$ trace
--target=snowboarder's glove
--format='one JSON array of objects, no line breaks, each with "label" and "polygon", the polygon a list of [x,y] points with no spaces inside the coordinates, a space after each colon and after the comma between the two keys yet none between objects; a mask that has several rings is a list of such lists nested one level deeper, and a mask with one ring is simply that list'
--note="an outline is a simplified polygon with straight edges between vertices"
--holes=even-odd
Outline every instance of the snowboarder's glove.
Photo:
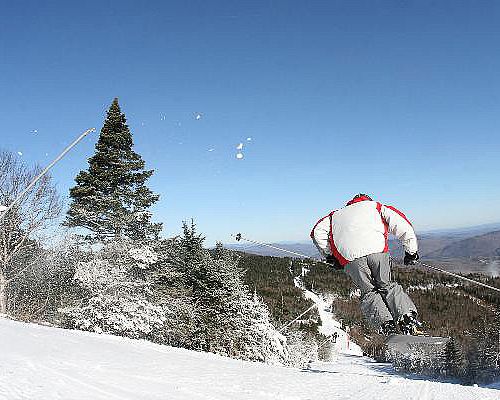
[{"label": "snowboarder's glove", "polygon": [[335,270],[339,270],[343,269],[342,265],[339,262],[336,257],[332,256],[333,255],[328,255],[326,258],[326,262],[332,265]]},{"label": "snowboarder's glove", "polygon": [[405,252],[404,263],[404,265],[414,265],[418,262],[417,261],[419,258],[418,252],[417,252],[414,254],[413,255],[407,252]]}]

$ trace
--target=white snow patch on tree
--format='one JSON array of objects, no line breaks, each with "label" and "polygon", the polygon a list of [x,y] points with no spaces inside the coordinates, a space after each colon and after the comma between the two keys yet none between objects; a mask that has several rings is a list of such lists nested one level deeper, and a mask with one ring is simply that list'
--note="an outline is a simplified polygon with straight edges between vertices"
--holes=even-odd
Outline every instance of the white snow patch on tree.
[{"label": "white snow patch on tree", "polygon": [[91,331],[99,333],[107,333],[134,338],[142,338],[159,342],[169,341],[165,338],[168,330],[167,321],[173,320],[177,312],[176,301],[157,303],[153,301],[153,294],[150,281],[137,276],[136,271],[146,269],[158,261],[158,256],[149,246],[135,247],[133,242],[121,241],[108,244],[89,260],[78,263],[74,277],[75,281],[89,294],[87,298],[74,305],[59,310],[66,319],[65,324],[78,329]]},{"label": "white snow patch on tree", "polygon": [[138,262],[138,267],[142,269],[146,269],[150,266],[154,264],[158,261],[158,255],[154,252],[152,250],[149,246],[144,246],[141,248],[132,248],[128,252],[132,259]]},{"label": "white snow patch on tree", "polygon": [[134,338],[146,338],[151,340],[160,339],[163,331],[164,325],[167,320],[168,311],[163,307],[155,305],[145,298],[131,294],[127,294],[123,296],[110,295],[109,293],[102,293],[90,299],[87,305],[83,306],[71,307],[64,310],[66,315],[73,318],[73,323],[76,328],[83,330],[92,331],[98,333],[107,333]]}]

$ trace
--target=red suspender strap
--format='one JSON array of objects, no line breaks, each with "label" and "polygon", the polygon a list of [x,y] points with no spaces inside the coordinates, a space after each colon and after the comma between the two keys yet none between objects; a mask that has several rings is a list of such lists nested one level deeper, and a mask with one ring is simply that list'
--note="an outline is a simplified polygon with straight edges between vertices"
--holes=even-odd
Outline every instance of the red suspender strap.
[{"label": "red suspender strap", "polygon": [[377,203],[377,211],[379,212],[382,222],[384,226],[384,230],[385,246],[383,252],[387,252],[389,251],[388,240],[388,225],[387,223],[382,216],[381,210],[382,208],[382,204],[378,202]]},{"label": "red suspender strap", "polygon": [[397,213],[399,215],[411,226],[412,226],[411,222],[408,219],[405,215],[405,214],[400,211],[394,207],[392,206],[387,205],[384,207],[386,207]]},{"label": "red suspender strap", "polygon": [[329,214],[330,223],[329,238],[330,248],[332,252],[332,254],[339,262],[342,266],[348,265],[349,261],[344,258],[339,252],[335,245],[333,237],[333,234],[332,217],[335,211]]}]

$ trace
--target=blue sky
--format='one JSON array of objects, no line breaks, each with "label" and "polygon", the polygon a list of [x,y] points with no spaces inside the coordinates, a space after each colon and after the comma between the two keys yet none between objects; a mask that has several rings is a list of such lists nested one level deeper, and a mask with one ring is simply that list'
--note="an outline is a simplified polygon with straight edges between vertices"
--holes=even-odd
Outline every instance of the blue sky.
[{"label": "blue sky", "polygon": [[[500,221],[499,147],[500,141],[500,3],[492,1],[154,1],[121,1],[48,1],[3,2],[0,17],[0,147],[18,153],[26,163],[46,164],[87,127],[101,128],[105,112],[114,97],[118,97],[134,137],[136,150],[156,172],[149,184],[162,197],[154,210],[156,220],[164,222],[166,236],[179,233],[182,221],[193,217],[209,243],[231,241],[229,234],[242,231],[251,238],[267,241],[307,240],[312,224],[331,209],[339,208],[355,193],[364,192],[404,210],[418,230],[457,227]],[[65,199],[78,171],[85,168],[98,137],[90,136],[52,171],[55,180]],[[243,143],[243,159],[236,159],[238,143]]]}]

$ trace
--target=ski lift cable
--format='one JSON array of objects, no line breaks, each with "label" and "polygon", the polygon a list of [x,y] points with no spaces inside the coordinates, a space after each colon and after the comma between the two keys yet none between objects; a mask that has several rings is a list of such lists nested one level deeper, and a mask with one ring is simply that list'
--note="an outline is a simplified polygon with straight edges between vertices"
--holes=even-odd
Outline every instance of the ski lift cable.
[{"label": "ski lift cable", "polygon": [[314,304],[298,316],[296,318],[282,326],[279,330],[279,332],[282,332],[285,328],[289,326],[307,313],[311,310],[318,306],[317,305],[315,302]]},{"label": "ski lift cable", "polygon": [[44,175],[57,163],[77,144],[86,136],[90,133],[95,131],[97,128],[89,128],[84,132],[73,142],[62,151],[44,170],[40,172],[22,192],[13,200],[11,204],[0,213],[0,221],[2,221],[9,211],[13,208],[15,204],[20,202],[23,198]]},{"label": "ski lift cable", "polygon": [[[280,251],[302,257],[310,259],[314,261],[323,263],[329,265],[333,267],[333,265],[325,261],[316,259],[296,252],[291,251],[275,246],[253,240],[243,237],[241,233],[237,233],[239,234],[233,235],[237,241],[243,240],[254,244],[271,248]],[[449,275],[453,276],[457,278],[477,285],[482,286],[495,291],[500,292],[500,288],[489,285],[448,271],[420,262],[418,262],[421,266],[430,269]]]},{"label": "ski lift cable", "polygon": [[451,272],[420,262],[418,262],[420,265],[426,268],[430,269],[449,275],[453,276],[459,279],[485,287],[495,291],[500,292],[500,288],[494,287],[478,281],[473,280]]},{"label": "ski lift cable", "polygon": [[321,260],[296,252],[288,250],[278,247],[265,243],[253,240],[243,237],[241,233],[237,233],[239,234],[231,235],[231,236],[235,238],[237,241],[245,240],[244,241],[258,245],[274,249],[283,252],[298,256],[304,258],[308,259],[334,267],[334,265],[323,260]]}]

